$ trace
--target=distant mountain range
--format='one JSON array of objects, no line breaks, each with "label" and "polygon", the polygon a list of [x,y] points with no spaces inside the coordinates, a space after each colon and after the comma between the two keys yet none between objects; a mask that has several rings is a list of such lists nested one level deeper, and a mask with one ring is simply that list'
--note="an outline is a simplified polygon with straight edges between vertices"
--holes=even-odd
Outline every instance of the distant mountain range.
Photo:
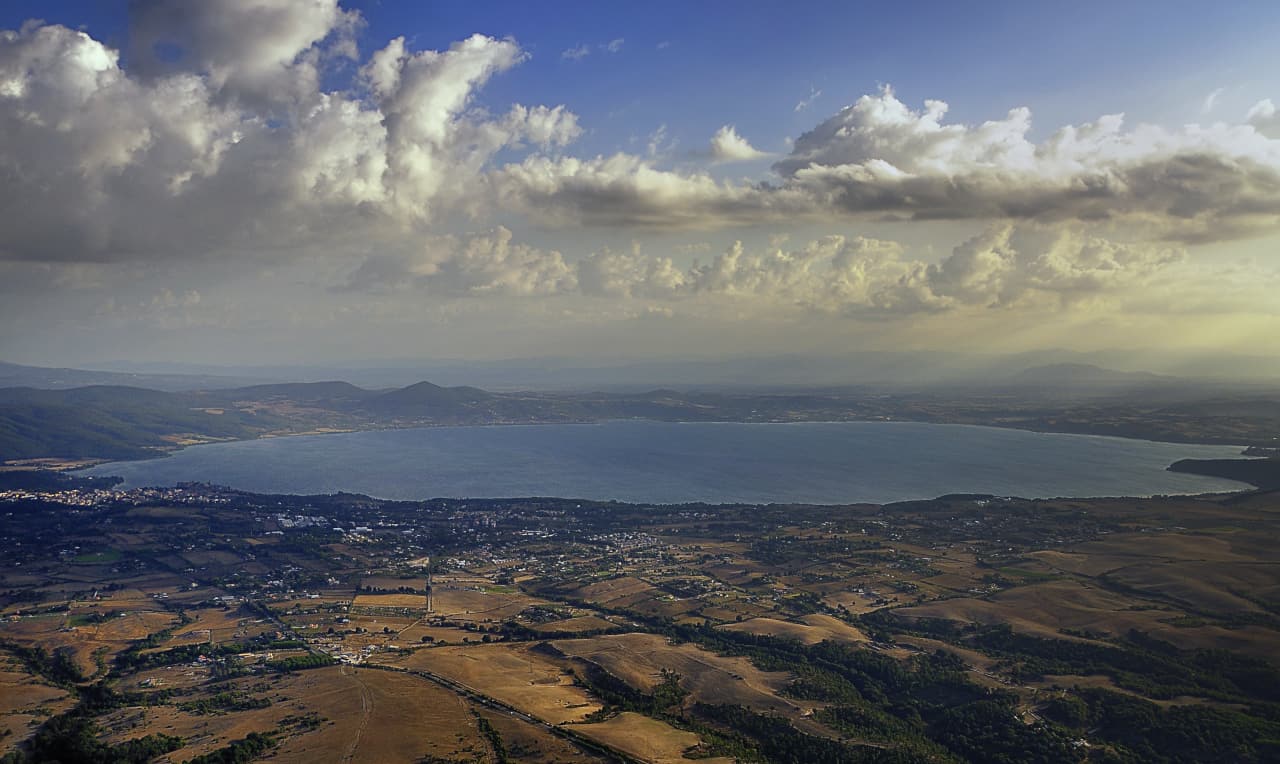
[{"label": "distant mountain range", "polygon": [[[1160,375],[1114,371],[1085,364],[1059,364],[1026,369],[986,386],[899,392],[850,388],[772,391],[682,391],[666,388],[635,392],[493,392],[470,386],[444,386],[424,381],[393,389],[369,389],[341,381],[279,383],[175,391],[109,384],[49,390],[30,386],[0,388],[0,461],[46,457],[120,459],[144,458],[192,444],[275,435],[412,426],[589,422],[624,418],[669,421],[737,421],[746,422],[900,420],[1004,426],[1031,430],[1103,434],[1173,441],[1273,446],[1280,429],[1280,396],[1273,391],[1225,390]],[[43,370],[63,382],[74,377],[59,370]]]},{"label": "distant mountain range", "polygon": [[1012,382],[1016,385],[1033,385],[1057,387],[1090,386],[1125,387],[1138,387],[1173,384],[1189,384],[1186,380],[1175,377],[1144,372],[1126,372],[1103,368],[1092,364],[1070,363],[1044,365],[1026,369],[1014,376]]},{"label": "distant mountain range", "polygon": [[[1172,356],[1155,351],[1115,352],[1078,352],[1061,349],[998,355],[939,351],[856,351],[832,355],[803,353],[699,359],[623,359],[556,357],[495,360],[372,360],[316,365],[230,366],[172,363],[105,363],[94,366],[107,372],[126,372],[174,378],[175,387],[117,379],[98,379],[92,383],[125,384],[169,390],[240,386],[269,382],[313,382],[340,379],[368,389],[400,388],[425,379],[442,386],[471,385],[491,391],[609,391],[636,392],[658,388],[769,391],[785,388],[800,389],[864,387],[897,391],[963,387],[976,388],[1008,383],[1024,370],[1065,364],[1124,370],[1116,373],[1147,371],[1234,388],[1273,384],[1280,379],[1280,357],[1249,357],[1225,353],[1190,357]],[[190,385],[192,377],[214,380],[207,385]],[[11,384],[47,385],[22,380]]]}]

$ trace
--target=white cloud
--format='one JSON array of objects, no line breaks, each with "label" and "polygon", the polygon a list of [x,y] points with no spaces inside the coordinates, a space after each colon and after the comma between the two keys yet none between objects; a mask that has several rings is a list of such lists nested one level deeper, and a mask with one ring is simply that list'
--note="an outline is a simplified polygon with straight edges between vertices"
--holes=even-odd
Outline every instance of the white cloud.
[{"label": "white cloud", "polygon": [[705,173],[686,174],[658,169],[649,161],[626,153],[590,158],[531,156],[522,161],[495,169],[487,178],[496,204],[531,216],[543,225],[564,227],[573,226],[659,227],[668,229],[697,228],[738,223],[747,224],[812,215],[811,202],[802,192],[718,182]]},{"label": "white cloud", "polygon": [[1224,88],[1217,88],[1208,94],[1202,103],[1201,112],[1202,115],[1208,115],[1214,110],[1217,100],[1224,91]]},{"label": "white cloud", "polygon": [[677,140],[669,138],[667,125],[663,123],[650,134],[647,143],[647,155],[652,158],[660,157],[670,153],[675,147]]},{"label": "white cloud", "polygon": [[1052,231],[1022,230],[1000,223],[956,247],[948,257],[935,264],[903,259],[904,248],[895,242],[861,237],[828,236],[789,252],[780,248],[752,254],[738,242],[706,265],[693,266],[680,284],[694,294],[732,295],[779,301],[835,313],[906,313],[952,309],[1009,307],[1034,302],[1053,308],[1137,286],[1156,273],[1185,259],[1183,251],[1144,244],[1123,244],[1086,236],[1075,230]]},{"label": "white cloud", "polygon": [[1246,121],[1261,133],[1275,139],[1280,139],[1280,112],[1270,99],[1263,99],[1254,105],[1247,114]]},{"label": "white cloud", "polygon": [[1144,124],[1126,130],[1122,115],[1105,116],[1091,124],[1063,127],[1039,145],[1027,139],[1032,117],[1026,108],[1012,109],[1005,118],[971,126],[943,123],[948,104],[927,100],[923,111],[910,110],[887,88],[877,96],[865,96],[798,139],[791,155],[774,166],[782,177],[845,211],[897,213],[924,218],[1034,218],[1044,220],[1129,218],[1154,224],[1163,234],[1193,239],[1225,236],[1280,221],[1280,143],[1268,139],[1250,126],[1190,125],[1176,132]]},{"label": "white cloud", "polygon": [[[400,37],[363,57],[349,90],[323,90],[325,67],[350,64],[359,17],[328,0],[303,3],[211,4],[184,16],[163,3],[140,4],[128,71],[115,50],[79,31],[38,23],[0,33],[0,244],[0,261],[90,262],[323,248],[336,253],[401,250],[449,214],[524,215],[535,225],[682,229],[898,218],[1067,223],[1113,221],[1155,238],[1207,241],[1274,230],[1280,222],[1280,120],[1270,99],[1258,102],[1242,124],[1190,125],[1174,130],[1147,125],[1127,126],[1119,114],[1059,129],[1040,141],[1030,140],[1031,114],[1025,108],[977,125],[947,123],[947,104],[932,100],[913,110],[887,89],[861,98],[800,136],[763,183],[719,181],[707,172],[661,169],[656,162],[671,151],[663,133],[654,134],[650,158],[623,153],[575,158],[564,150],[583,132],[576,116],[563,106],[519,105],[494,113],[477,105],[477,94],[494,77],[519,65],[528,56],[515,42],[476,35],[438,51],[413,51]],[[765,157],[727,124],[711,140],[711,156],[719,162]],[[652,290],[693,282],[687,271],[682,279],[654,276]],[[174,44],[178,55],[153,55]]]},{"label": "white cloud", "polygon": [[738,241],[707,262],[679,268],[670,256],[646,254],[638,242],[625,252],[605,248],[570,263],[559,253],[515,243],[507,229],[466,237],[434,237],[414,252],[370,256],[344,280],[339,290],[378,292],[413,290],[452,296],[502,295],[517,296],[583,295],[593,297],[674,301],[747,300],[762,306],[795,307],[827,314],[905,314],[962,309],[1008,308],[1029,305],[1053,310],[1143,286],[1154,276],[1185,261],[1183,250],[1138,243],[1120,243],[1089,236],[1076,229],[1021,228],[997,223],[956,247],[937,264],[904,258],[905,248],[896,242],[864,237],[826,236],[790,250],[775,246],[754,252]]},{"label": "white cloud", "polygon": [[[336,0],[210,0],[192,4],[153,2],[134,3],[130,13],[130,58],[132,69],[145,76],[164,76],[177,71],[201,75],[216,94],[261,104],[296,101],[316,91],[322,56],[356,57],[354,34],[360,23],[360,14],[341,10]],[[170,52],[166,58],[157,54],[160,49]]]},{"label": "white cloud", "polygon": [[713,136],[710,143],[711,157],[715,162],[726,162],[747,161],[764,158],[770,155],[756,149],[744,138],[737,133],[735,127],[731,125],[724,125]]},{"label": "white cloud", "polygon": [[577,278],[559,252],[542,250],[512,241],[512,232],[505,228],[499,227],[489,233],[465,237],[445,236],[430,238],[414,251],[398,254],[381,254],[366,258],[345,280],[338,289],[346,291],[390,292],[411,289],[446,295],[488,295],[527,296],[555,294],[575,290]]},{"label": "white cloud", "polygon": [[[562,51],[561,58],[566,60],[579,61],[591,54],[593,47],[586,44],[580,44]],[[605,43],[601,43],[594,48],[606,53],[613,54],[619,53],[623,48],[626,41],[622,38],[617,38]]]},{"label": "white cloud", "polygon": [[492,180],[504,200],[549,225],[599,225],[705,227],[784,221],[893,218],[1118,222],[1143,228],[1153,237],[1190,241],[1214,241],[1274,230],[1280,223],[1280,143],[1264,134],[1274,115],[1263,102],[1253,110],[1250,124],[1189,125],[1174,131],[1151,125],[1126,126],[1122,115],[1101,116],[1096,122],[1060,128],[1039,144],[1028,140],[1032,114],[1025,108],[1012,109],[1004,118],[973,125],[945,123],[947,103],[927,100],[923,111],[909,109],[887,87],[880,94],[864,96],[797,139],[790,154],[773,165],[779,182],[754,185],[716,184],[703,175],[659,170],[640,159],[624,155],[551,161],[536,157],[496,170]]},{"label": "white cloud", "polygon": [[469,209],[484,184],[481,174],[499,150],[527,147],[554,151],[580,134],[576,116],[562,107],[514,105],[506,114],[494,115],[473,107],[474,94],[493,76],[519,64],[526,56],[514,42],[475,35],[442,51],[410,52],[400,37],[372,54],[361,69],[353,92],[321,92],[316,83],[317,61],[347,51],[345,32],[355,24],[350,14],[333,12],[332,3],[250,6],[229,14],[251,26],[243,34],[266,51],[238,58],[242,41],[229,40],[221,22],[200,11],[167,33],[159,25],[174,14],[149,4],[140,23],[157,40],[180,39],[188,52],[177,64],[139,77],[121,68],[117,52],[79,31],[36,23],[0,33],[0,176],[0,259],[85,261],[158,257],[195,257],[226,250],[267,251],[325,241],[339,250],[347,241],[392,238],[437,219],[443,209]]},{"label": "white cloud", "polygon": [[793,111],[797,113],[806,109],[818,98],[822,95],[822,91],[811,86],[809,95],[801,99],[794,107]]}]

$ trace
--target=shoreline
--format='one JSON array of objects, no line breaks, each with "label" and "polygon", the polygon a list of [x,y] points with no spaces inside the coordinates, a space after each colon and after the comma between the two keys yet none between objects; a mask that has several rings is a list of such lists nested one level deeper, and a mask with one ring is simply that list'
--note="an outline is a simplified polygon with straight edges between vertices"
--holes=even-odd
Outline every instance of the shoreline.
[{"label": "shoreline", "polygon": [[[527,421],[460,423],[443,423],[421,422],[373,427],[337,428],[324,427],[301,431],[270,431],[243,438],[211,438],[161,447],[152,447],[155,453],[133,457],[65,457],[51,456],[14,459],[0,462],[0,469],[11,467],[24,468],[22,464],[36,462],[79,462],[73,466],[50,466],[51,470],[72,472],[105,463],[141,462],[166,457],[191,447],[284,438],[421,429],[588,425],[598,425],[613,422],[647,422],[671,424],[739,424],[750,425],[896,423],[999,429],[1043,434],[1076,436],[1170,445],[1230,447],[1240,449],[1240,456],[1249,456],[1248,451],[1265,447],[1213,438],[1191,438],[1181,439],[1145,437],[1075,430],[1025,427],[1012,424],[956,421],[934,421],[900,418],[798,419],[749,420],[733,419],[709,420],[654,419],[637,417],[558,421]],[[1267,457],[1253,456],[1247,460],[1262,459]]]},{"label": "shoreline", "polygon": [[[529,427],[560,428],[567,424],[616,425],[638,425],[632,430],[617,429],[614,433],[624,447],[636,438],[643,440],[669,437],[670,430],[644,431],[643,425],[672,428],[681,425],[735,425],[739,426],[818,425],[899,425],[916,430],[897,435],[886,435],[887,429],[830,431],[836,440],[832,446],[851,438],[849,454],[857,453],[857,442],[872,443],[878,438],[887,437],[895,443],[905,437],[904,443],[927,442],[932,428],[961,428],[990,431],[1020,431],[1030,434],[1055,436],[1065,449],[1059,457],[1053,457],[1054,446],[1046,445],[1049,455],[1032,461],[1042,478],[1028,481],[1013,480],[1008,476],[1018,474],[1008,468],[1002,474],[995,465],[1007,460],[994,444],[992,471],[1006,476],[997,480],[966,481],[959,472],[953,481],[941,475],[936,479],[900,479],[881,486],[885,493],[870,490],[875,486],[852,483],[848,492],[816,491],[779,491],[758,486],[750,480],[740,485],[692,486],[696,490],[685,492],[636,492],[625,475],[620,482],[606,479],[599,485],[575,485],[572,480],[567,483],[532,480],[516,475],[513,482],[500,475],[493,484],[481,485],[474,479],[446,469],[444,483],[415,486],[412,481],[377,481],[352,484],[352,480],[309,479],[305,470],[297,480],[280,482],[270,485],[229,465],[227,474],[239,475],[239,481],[230,484],[245,491],[295,495],[319,495],[328,492],[356,492],[387,500],[418,500],[434,491],[456,498],[487,496],[567,495],[596,497],[590,500],[610,500],[658,504],[700,502],[712,503],[796,503],[826,505],[839,505],[849,503],[915,501],[958,492],[1042,498],[1091,498],[1118,497],[1144,498],[1165,495],[1182,495],[1231,494],[1251,491],[1259,487],[1238,477],[1171,469],[1173,463],[1192,459],[1227,461],[1228,451],[1240,447],[1208,444],[1200,448],[1214,449],[1188,453],[1179,448],[1182,444],[1106,435],[1075,433],[1045,433],[1017,428],[997,428],[986,425],[906,421],[902,420],[832,420],[771,422],[697,421],[680,421],[641,419],[610,419],[592,422],[554,423],[532,422],[522,424]],[[1101,446],[1089,446],[1090,442],[1160,446],[1166,453],[1151,454],[1118,444],[1119,454],[1132,453],[1152,476],[1148,479],[1134,478],[1087,480],[1082,472],[1078,481],[1054,478],[1054,458],[1070,460],[1073,449],[1084,455]],[[143,467],[132,477],[127,467],[123,470],[96,472],[97,476],[115,475],[124,477],[137,487],[148,485],[175,485],[181,482],[194,481],[224,484],[226,478],[207,469],[199,469],[200,457],[194,457],[196,466],[152,469]],[[474,430],[508,425],[450,425],[437,424],[421,427],[399,427],[348,431],[348,434],[419,430],[424,432],[441,429]],[[296,459],[342,459],[342,446],[300,446],[302,457],[282,457]],[[379,439],[354,442],[350,446],[360,453],[379,448],[400,448],[417,441]],[[237,450],[228,452],[226,457],[210,457],[231,459],[233,464],[243,462],[246,454],[287,453],[291,446],[272,446],[270,452]],[[1155,478],[1156,471],[1181,473],[1185,476],[1215,481],[1209,484],[1197,485],[1192,481]],[[1041,449],[1025,437],[1012,441],[1014,448],[1032,447],[1037,453]],[[479,443],[505,442],[504,436],[475,435]],[[921,493],[893,492],[894,488],[925,488]],[[252,440],[278,440],[285,436],[221,442],[232,443],[248,443]],[[962,444],[969,435],[942,436],[944,442],[958,439]],[[587,437],[612,442],[612,437],[607,433]],[[996,435],[989,435],[992,444],[1008,443]],[[782,438],[782,443],[805,435],[799,432]],[[120,466],[148,460],[118,460]],[[425,443],[432,443],[431,435],[424,435]],[[473,472],[478,475],[486,470],[476,467]],[[919,458],[911,457],[906,462],[918,463]],[[931,458],[927,447],[922,458]],[[1076,446],[1066,445],[1066,441],[1076,441]],[[768,435],[761,433],[766,442],[771,442]],[[814,437],[829,437],[819,434],[815,429]],[[554,431],[545,437],[556,438]],[[84,475],[83,469],[72,474]],[[327,432],[306,435],[334,434]],[[917,469],[908,465],[902,469]]]}]

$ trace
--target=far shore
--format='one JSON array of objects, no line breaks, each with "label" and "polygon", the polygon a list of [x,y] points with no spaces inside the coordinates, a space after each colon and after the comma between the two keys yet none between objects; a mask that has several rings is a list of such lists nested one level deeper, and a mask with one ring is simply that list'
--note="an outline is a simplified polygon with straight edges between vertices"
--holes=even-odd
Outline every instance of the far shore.
[{"label": "far shore", "polygon": [[[1227,446],[1239,448],[1242,456],[1248,456],[1257,448],[1215,438],[1188,438],[1184,439],[1139,437],[1074,430],[1025,427],[1010,423],[988,423],[929,421],[878,416],[870,418],[828,419],[777,419],[753,421],[735,420],[677,420],[634,418],[615,418],[588,420],[535,421],[508,421],[469,423],[413,422],[361,428],[321,427],[304,430],[276,430],[264,432],[250,438],[214,438],[185,433],[172,435],[171,445],[153,448],[154,454],[133,457],[90,457],[70,458],[53,456],[12,460],[0,462],[0,470],[17,469],[44,469],[72,472],[111,462],[134,462],[166,457],[188,447],[266,439],[417,429],[464,427],[506,427],[560,425],[595,425],[613,421],[664,422],[674,424],[757,424],[761,425],[798,424],[902,423],[1007,429],[1046,434],[1069,435],[1177,445],[1208,446]],[[1174,469],[1171,463],[1170,470],[1217,477],[1226,475],[1196,472],[1191,469]],[[1216,460],[1248,462],[1266,460],[1258,456],[1236,460]]]}]

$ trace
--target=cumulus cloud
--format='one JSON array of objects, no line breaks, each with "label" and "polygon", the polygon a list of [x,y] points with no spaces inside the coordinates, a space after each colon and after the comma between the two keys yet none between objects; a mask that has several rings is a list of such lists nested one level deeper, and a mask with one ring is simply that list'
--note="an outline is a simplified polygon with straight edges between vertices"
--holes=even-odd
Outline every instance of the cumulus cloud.
[{"label": "cumulus cloud", "polygon": [[869,312],[902,313],[968,308],[1011,307],[1035,302],[1059,307],[1134,286],[1184,258],[1183,251],[1144,244],[1122,244],[1083,235],[1075,231],[1044,232],[1022,231],[1009,224],[998,224],[963,243],[937,264],[903,258],[903,247],[895,242],[859,237],[829,236],[788,252],[780,249],[751,255],[738,243],[706,266],[694,266],[688,280],[694,292],[724,293],[784,300],[830,312]]},{"label": "cumulus cloud", "polygon": [[440,51],[410,51],[399,37],[373,53],[358,71],[352,91],[318,90],[319,61],[352,53],[348,33],[357,21],[330,2],[218,4],[244,33],[240,41],[207,6],[179,21],[166,3],[140,5],[142,40],[176,40],[183,54],[174,62],[135,73],[122,68],[118,52],[80,31],[34,22],[0,37],[0,259],[47,261],[100,261],[164,256],[183,257],[236,249],[266,251],[322,241],[398,236],[434,221],[443,209],[465,209],[482,187],[481,173],[502,149],[554,151],[580,134],[576,116],[562,107],[516,105],[500,115],[473,107],[474,95],[490,78],[519,64],[526,56],[515,42],[476,35]]},{"label": "cumulus cloud", "polygon": [[360,14],[341,10],[336,0],[213,0],[185,5],[157,0],[143,0],[130,6],[130,70],[145,77],[181,72],[203,74],[212,92],[226,97],[248,100],[258,105],[304,98],[317,89],[322,57],[356,58],[354,34],[360,23]]},{"label": "cumulus cloud", "polygon": [[467,114],[465,109],[476,91],[494,75],[522,62],[524,55],[514,42],[475,35],[442,51],[407,52],[403,38],[397,38],[373,56],[361,71],[377,107],[374,112],[385,131],[384,145],[380,146],[387,165],[382,184],[386,193],[381,201],[405,217],[427,218],[433,202],[447,186],[453,187],[476,176],[497,151],[526,139],[543,146],[562,145],[578,135],[577,117],[562,108],[516,106],[505,118],[494,119],[482,114]]},{"label": "cumulus cloud", "polygon": [[927,100],[921,112],[908,108],[887,88],[877,96],[865,96],[799,138],[791,155],[774,166],[782,177],[809,190],[835,208],[855,212],[905,213],[919,218],[1031,218],[1043,220],[1100,220],[1119,217],[1150,221],[1181,237],[1212,237],[1225,230],[1276,221],[1280,213],[1280,146],[1249,126],[1188,126],[1177,132],[1143,124],[1126,130],[1122,115],[1105,116],[1093,123],[1059,129],[1040,145],[1027,140],[1032,115],[1025,107],[1012,110],[1003,118],[972,126],[944,123],[947,103]]},{"label": "cumulus cloud", "polygon": [[744,138],[737,133],[734,125],[724,125],[713,136],[710,143],[711,156],[714,161],[723,163],[727,162],[748,161],[768,157],[767,153],[757,150]]},{"label": "cumulus cloud", "polygon": [[1063,307],[1137,287],[1186,258],[1182,249],[1138,243],[1121,243],[1090,236],[1074,229],[1020,228],[997,223],[956,247],[936,264],[906,258],[904,247],[896,242],[865,237],[827,236],[790,250],[775,246],[754,252],[737,241],[708,262],[680,268],[670,256],[645,254],[638,242],[625,252],[605,248],[570,263],[559,253],[515,243],[507,228],[468,237],[435,237],[413,254],[383,254],[368,258],[342,283],[340,290],[383,292],[414,290],[457,296],[495,294],[518,296],[574,295],[676,301],[725,298],[770,305],[790,305],[829,314],[937,312],[962,308]]},{"label": "cumulus cloud", "polygon": [[1280,114],[1271,99],[1263,99],[1255,104],[1246,115],[1246,121],[1261,133],[1273,139],[1280,139]]},{"label": "cumulus cloud", "polygon": [[1274,111],[1259,103],[1247,124],[1189,125],[1174,131],[1151,125],[1126,126],[1122,115],[1105,116],[1092,123],[1061,128],[1039,144],[1028,139],[1032,116],[1027,108],[1012,109],[1004,118],[973,125],[946,123],[947,103],[927,100],[922,110],[911,109],[888,89],[863,97],[796,139],[792,152],[773,165],[778,181],[751,186],[711,184],[704,175],[660,170],[649,163],[625,156],[553,162],[538,159],[497,170],[495,180],[504,198],[550,224],[706,227],[800,219],[890,218],[1061,221],[1114,221],[1146,227],[1153,237],[1205,242],[1273,230],[1280,222],[1280,142],[1266,136]]},{"label": "cumulus cloud", "polygon": [[433,294],[531,296],[571,292],[578,286],[576,277],[559,252],[544,250],[513,242],[512,231],[499,227],[490,232],[466,237],[446,236],[434,237],[409,254],[379,254],[365,259],[339,287],[340,291],[390,292],[411,289],[420,289]]},{"label": "cumulus cloud", "polygon": [[639,246],[635,245],[630,252],[615,252],[607,249],[594,253],[577,264],[578,279],[581,290],[585,295],[607,297],[674,298],[683,293],[687,285],[687,274],[680,270],[669,257],[651,257],[643,254]]},{"label": "cumulus cloud", "polygon": [[[1270,100],[1258,102],[1242,124],[1190,125],[1174,130],[1147,125],[1127,126],[1120,114],[1057,130],[1038,143],[1029,137],[1032,115],[1024,108],[976,126],[947,122],[947,103],[928,100],[920,110],[906,105],[889,89],[862,97],[801,136],[761,183],[721,181],[705,171],[663,168],[670,144],[656,135],[650,155],[572,156],[567,148],[583,133],[576,116],[563,106],[517,104],[492,111],[477,105],[477,94],[494,78],[528,58],[516,41],[476,35],[439,50],[415,51],[400,37],[360,56],[354,45],[361,17],[329,0],[200,3],[197,9],[155,0],[136,4],[126,70],[116,49],[68,27],[35,23],[0,33],[0,261],[97,262],[303,248],[322,242],[330,251],[402,250],[404,240],[427,236],[445,215],[525,215],[534,225],[701,229],[723,226],[890,218],[953,219],[1073,225],[1082,221],[1117,221],[1156,238],[1208,241],[1272,230],[1280,223],[1280,121]],[[707,159],[736,162],[763,156],[729,124],[715,133]],[[347,67],[347,89],[325,89],[331,67]],[[674,280],[663,276],[642,289],[665,290]],[[622,39],[595,48],[618,50]]]},{"label": "cumulus cloud", "polygon": [[766,221],[802,217],[814,213],[809,198],[801,192],[717,181],[704,173],[683,173],[660,169],[652,162],[627,153],[586,159],[537,155],[494,169],[487,178],[491,194],[500,207],[525,213],[543,225],[564,227],[583,225],[673,229],[735,224],[750,225]]}]

